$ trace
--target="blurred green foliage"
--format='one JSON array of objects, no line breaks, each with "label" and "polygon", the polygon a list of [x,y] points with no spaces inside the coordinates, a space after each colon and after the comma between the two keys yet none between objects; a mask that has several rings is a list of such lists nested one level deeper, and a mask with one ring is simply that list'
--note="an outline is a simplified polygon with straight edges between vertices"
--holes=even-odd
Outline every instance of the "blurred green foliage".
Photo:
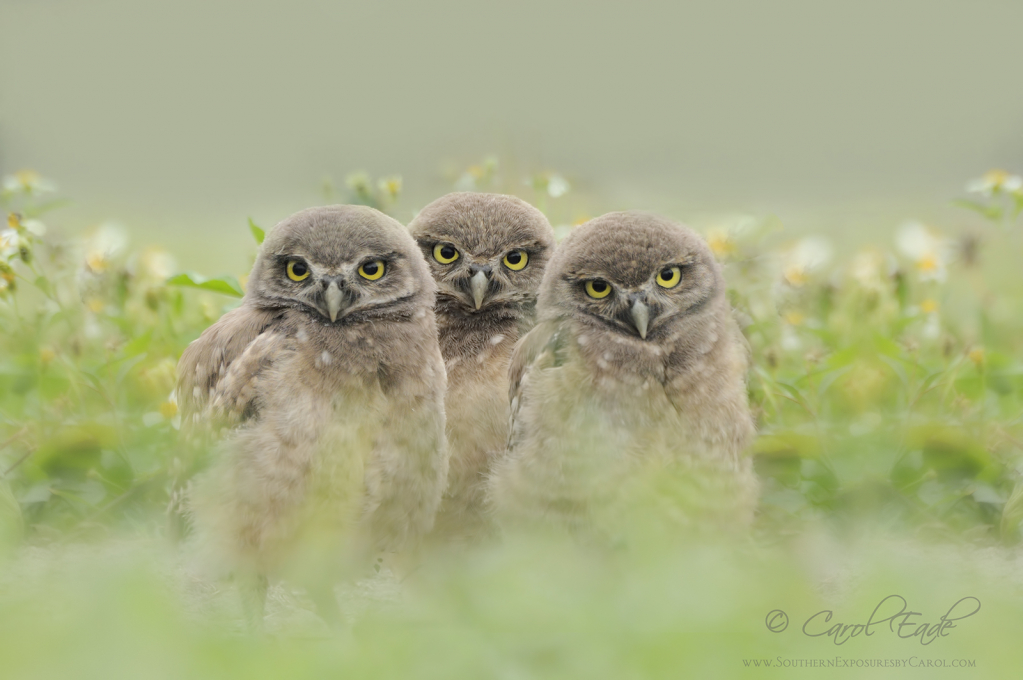
[{"label": "blurred green foliage", "polygon": [[[914,222],[901,226],[888,242],[837,258],[823,235],[787,242],[776,219],[735,218],[707,228],[707,241],[725,265],[730,294],[754,354],[749,388],[761,435],[752,453],[765,484],[759,526],[765,535],[798,530],[800,520],[825,519],[841,524],[860,520],[989,542],[1019,540],[1019,500],[1007,506],[1021,473],[1023,382],[1021,293],[991,288],[983,259],[986,249],[1019,247],[1017,232],[993,227],[980,246]],[[3,462],[3,494],[17,498],[30,538],[51,539],[72,532],[104,532],[109,526],[154,516],[193,469],[180,452],[175,432],[174,366],[183,348],[243,294],[244,272],[212,276],[175,272],[171,256],[155,247],[131,248],[117,225],[102,224],[73,240],[44,224],[51,186],[32,172],[8,180],[1,204],[9,223],[3,232],[0,359],[0,458]],[[388,210],[400,196],[401,179],[350,175],[348,199]],[[459,189],[506,190],[515,187],[492,157],[452,178]],[[992,205],[1019,205],[1021,191],[1012,175],[994,173],[970,186]],[[558,173],[534,173],[519,184],[555,203],[571,188]],[[265,232],[249,219],[249,228],[258,246]]]},{"label": "blurred green foliage", "polygon": [[[951,235],[915,222],[894,229],[891,241],[837,256],[825,234],[789,241],[776,220],[741,217],[706,225],[705,238],[724,265],[730,296],[753,353],[749,390],[760,434],[752,453],[764,488],[755,533],[759,547],[786,544],[821,524],[845,535],[875,528],[982,548],[1019,542],[1023,507],[1023,291],[1000,284],[1021,249],[1019,222],[1023,189],[1015,175],[992,173],[969,186],[977,198],[962,203],[991,222],[988,231]],[[74,238],[50,226],[53,186],[34,173],[22,172],[5,180],[0,207],[7,217],[0,244],[0,556],[134,533],[161,537],[196,463],[179,443],[174,366],[184,347],[244,295],[245,271],[208,276],[178,272],[170,255],[156,247],[132,247],[117,224],[101,224]],[[795,567],[775,564],[720,602],[709,596],[689,602],[653,602],[637,583],[673,584],[679,578],[705,579],[710,592],[722,594],[744,577],[713,565],[747,563],[750,556],[695,557],[654,539],[626,558],[590,555],[537,538],[535,543],[513,544],[461,563],[426,570],[429,595],[401,619],[368,619],[357,655],[347,642],[311,654],[283,648],[275,657],[241,642],[212,642],[191,631],[159,587],[125,576],[126,587],[97,575],[98,592],[69,595],[72,616],[109,616],[110,626],[76,640],[74,630],[54,629],[71,650],[50,668],[73,663],[79,643],[115,633],[163,658],[168,654],[161,636],[191,650],[192,658],[171,663],[165,677],[210,676],[230,666],[242,677],[317,676],[343,656],[350,668],[421,677],[479,677],[499,659],[518,658],[522,666],[507,666],[507,677],[538,677],[553,668],[566,677],[642,677],[672,670],[681,658],[709,658],[698,642],[704,634],[739,645],[761,640],[759,610],[772,608],[771,584]],[[456,189],[521,191],[550,215],[560,237],[585,217],[562,203],[572,186],[558,173],[533,173],[520,182],[489,159],[451,177]],[[391,210],[401,195],[400,177],[349,176],[344,195],[325,182],[325,197]],[[15,598],[0,585],[0,599],[14,614],[0,616],[0,640],[27,640],[47,629],[38,619],[17,635],[10,626],[39,602]],[[779,589],[793,606],[815,600],[803,583],[782,577]],[[675,605],[714,620],[708,633],[672,618]],[[33,647],[3,660],[31,677]],[[239,247],[255,249],[265,232],[249,220],[253,241],[239,240]],[[432,659],[437,671],[410,671],[418,657]],[[115,666],[130,678],[141,666],[129,660]],[[588,660],[564,656],[572,644],[592,655]],[[396,625],[405,642],[395,642],[386,631]]]}]

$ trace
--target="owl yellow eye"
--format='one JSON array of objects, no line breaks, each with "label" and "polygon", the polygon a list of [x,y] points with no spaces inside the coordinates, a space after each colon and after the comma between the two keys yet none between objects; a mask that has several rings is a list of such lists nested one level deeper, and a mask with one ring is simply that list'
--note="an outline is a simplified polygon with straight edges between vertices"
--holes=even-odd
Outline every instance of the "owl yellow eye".
[{"label": "owl yellow eye", "polygon": [[449,264],[458,259],[459,253],[455,247],[449,244],[438,243],[435,246],[433,251],[434,257],[440,264]]},{"label": "owl yellow eye", "polygon": [[381,278],[385,271],[385,263],[381,260],[377,260],[375,261],[367,262],[360,266],[358,270],[359,275],[368,280],[377,280]]},{"label": "owl yellow eye", "polygon": [[304,280],[310,276],[310,271],[306,263],[299,260],[292,260],[287,263],[286,271],[288,278],[295,282],[299,282]]},{"label": "owl yellow eye", "polygon": [[600,280],[593,280],[586,282],[585,287],[586,292],[591,298],[600,299],[607,297],[611,291],[611,287],[607,282]]},{"label": "owl yellow eye", "polygon": [[503,262],[505,266],[514,271],[518,271],[524,269],[528,262],[528,254],[522,250],[513,250],[504,257]]},{"label": "owl yellow eye", "polygon": [[665,268],[658,272],[656,279],[657,284],[664,288],[674,288],[680,281],[681,278],[680,267],[671,267],[669,268]]}]

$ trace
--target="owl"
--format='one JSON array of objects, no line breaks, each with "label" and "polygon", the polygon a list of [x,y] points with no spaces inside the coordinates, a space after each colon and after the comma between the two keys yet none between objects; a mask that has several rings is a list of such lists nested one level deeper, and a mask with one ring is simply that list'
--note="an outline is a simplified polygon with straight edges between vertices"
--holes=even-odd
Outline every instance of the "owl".
[{"label": "owl", "polygon": [[194,427],[210,424],[219,432],[211,467],[194,482],[188,502],[201,554],[242,581],[249,616],[261,622],[268,575],[277,575],[304,585],[326,619],[337,617],[333,588],[340,575],[365,557],[398,553],[411,547],[431,528],[447,477],[444,403],[446,381],[433,308],[436,287],[416,243],[400,223],[366,206],[334,206],[306,209],[282,221],[267,236],[256,259],[241,306],[225,315],[187,348],[178,365],[178,398],[184,419]]},{"label": "owl", "polygon": [[524,522],[559,526],[573,531],[612,539],[622,518],[669,514],[668,521],[688,527],[742,527],[751,519],[758,491],[750,460],[742,454],[755,432],[746,393],[747,346],[731,313],[722,274],[708,247],[695,233],[662,217],[641,213],[621,212],[604,215],[576,228],[559,247],[547,268],[538,297],[538,323],[516,346],[510,366],[511,425],[507,450],[492,468],[487,497],[503,526]]},{"label": "owl", "polygon": [[488,535],[488,519],[484,509],[486,482],[492,461],[506,447],[509,417],[508,395],[508,368],[514,344],[534,323],[536,293],[555,242],[551,226],[540,211],[514,196],[478,193],[451,193],[433,202],[421,211],[409,226],[427,261],[438,288],[436,307],[440,344],[449,380],[446,401],[448,443],[451,451],[448,485],[437,520],[436,535],[446,541],[471,542]]}]

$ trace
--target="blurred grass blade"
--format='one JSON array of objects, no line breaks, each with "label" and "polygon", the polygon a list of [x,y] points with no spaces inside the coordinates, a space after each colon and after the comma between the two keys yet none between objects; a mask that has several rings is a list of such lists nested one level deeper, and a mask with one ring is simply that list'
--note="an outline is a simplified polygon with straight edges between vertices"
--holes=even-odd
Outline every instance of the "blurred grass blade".
[{"label": "blurred grass blade", "polygon": [[1011,496],[1004,506],[1000,526],[1000,533],[1003,540],[1010,544],[1016,544],[1020,539],[1020,528],[1023,521],[1023,482],[1017,482]]},{"label": "blurred grass blade", "polygon": [[977,213],[990,220],[995,221],[1001,219],[1003,212],[1002,208],[996,205],[987,205],[974,201],[961,199],[952,201],[953,204]]},{"label": "blurred grass blade", "polygon": [[253,220],[250,217],[248,220],[249,227],[252,234],[258,245],[262,244],[265,238],[265,231],[255,224]]},{"label": "blurred grass blade", "polygon": [[212,278],[207,278],[197,273],[187,272],[172,277],[167,280],[168,285],[194,288],[211,291],[239,298],[243,297],[244,293],[236,277],[229,275]]},{"label": "blurred grass blade", "polygon": [[0,478],[0,556],[7,549],[14,546],[20,541],[23,531],[23,520],[20,505],[14,496],[6,479]]}]

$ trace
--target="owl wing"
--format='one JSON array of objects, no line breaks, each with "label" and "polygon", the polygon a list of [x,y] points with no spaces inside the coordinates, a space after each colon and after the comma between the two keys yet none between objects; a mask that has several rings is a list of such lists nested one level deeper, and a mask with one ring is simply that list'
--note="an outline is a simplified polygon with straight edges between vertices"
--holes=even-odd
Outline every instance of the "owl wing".
[{"label": "owl wing", "polygon": [[266,330],[249,343],[239,357],[228,365],[226,372],[216,385],[213,391],[209,406],[212,415],[219,420],[233,423],[256,416],[256,405],[254,400],[259,375],[284,353],[295,349],[286,333],[270,330]]},{"label": "owl wing", "polygon": [[510,393],[510,416],[508,449],[513,449],[519,438],[517,428],[517,417],[522,408],[531,376],[540,371],[561,366],[565,360],[566,331],[558,321],[544,321],[536,326],[516,343],[509,367]]},{"label": "owl wing", "polygon": [[176,389],[177,402],[182,415],[182,422],[191,426],[217,397],[221,382],[227,377],[236,360],[252,351],[246,359],[246,371],[237,371],[230,383],[233,387],[232,392],[241,395],[239,389],[244,383],[241,376],[248,374],[252,378],[252,370],[263,363],[255,357],[265,354],[272,343],[261,342],[254,347],[250,347],[255,340],[263,335],[277,318],[278,312],[258,309],[244,305],[227,313],[187,347],[178,363],[178,381]]}]

